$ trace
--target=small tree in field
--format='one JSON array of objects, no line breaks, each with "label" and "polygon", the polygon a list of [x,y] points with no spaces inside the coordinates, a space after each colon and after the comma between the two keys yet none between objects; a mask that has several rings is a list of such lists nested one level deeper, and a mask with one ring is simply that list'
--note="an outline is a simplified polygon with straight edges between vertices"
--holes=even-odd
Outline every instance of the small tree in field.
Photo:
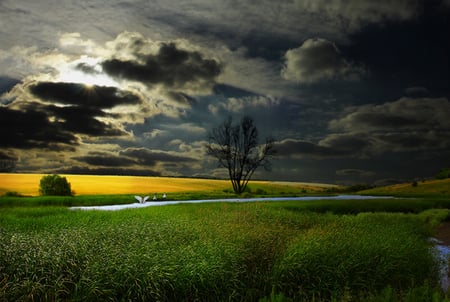
[{"label": "small tree in field", "polygon": [[66,177],[62,177],[58,175],[51,175],[43,176],[40,181],[39,190],[40,195],[49,196],[72,196],[71,184],[67,181]]},{"label": "small tree in field", "polygon": [[228,118],[224,123],[210,132],[209,137],[209,141],[206,146],[208,155],[217,158],[220,167],[226,168],[235,193],[240,194],[245,191],[247,185],[253,174],[258,167],[263,166],[266,170],[270,170],[271,164],[269,160],[275,153],[273,139],[268,138],[263,146],[258,144],[258,131],[251,117],[245,116],[238,125],[232,125],[232,117]]}]

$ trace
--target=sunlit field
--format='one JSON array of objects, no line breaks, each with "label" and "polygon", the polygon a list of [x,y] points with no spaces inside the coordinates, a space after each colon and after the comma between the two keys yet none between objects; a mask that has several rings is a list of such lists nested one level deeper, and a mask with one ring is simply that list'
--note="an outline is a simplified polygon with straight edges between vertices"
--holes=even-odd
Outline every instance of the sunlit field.
[{"label": "sunlit field", "polygon": [[[60,175],[66,177],[75,193],[77,195],[110,194],[140,194],[138,193],[153,194],[171,193],[178,192],[191,192],[222,191],[231,188],[230,182],[226,180],[198,179],[192,178],[154,177],[122,176],[107,176],[85,175]],[[39,181],[46,174],[0,174],[0,196],[6,192],[16,192],[23,195],[30,195],[34,196],[38,195]],[[279,188],[286,188],[287,191],[298,189],[299,192],[302,188],[309,191],[322,191],[324,187],[329,187],[329,185],[316,184],[292,183],[283,182],[278,184],[267,181],[251,181],[251,187],[266,186],[275,186]]]},{"label": "sunlit field", "polygon": [[[159,192],[199,191],[219,189],[227,186],[228,182],[221,180],[209,180],[182,178],[143,177],[131,176],[106,176],[84,175],[61,175],[67,178],[76,194],[84,194],[88,195],[95,194],[129,194],[145,192]],[[0,174],[0,192],[13,191],[26,195],[38,195],[39,181],[44,174]]]}]

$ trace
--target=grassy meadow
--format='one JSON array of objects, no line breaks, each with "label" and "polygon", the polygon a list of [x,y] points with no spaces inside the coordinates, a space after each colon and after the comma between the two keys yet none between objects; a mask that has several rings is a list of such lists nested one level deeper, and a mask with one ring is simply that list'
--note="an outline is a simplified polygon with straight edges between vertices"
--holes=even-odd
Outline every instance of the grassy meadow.
[{"label": "grassy meadow", "polygon": [[[434,227],[450,217],[450,199],[435,193],[432,197],[362,200],[336,200],[233,203],[183,204],[108,212],[69,210],[67,205],[109,204],[122,202],[133,195],[121,194],[81,195],[69,197],[0,197],[0,301],[449,301],[438,285],[436,264],[428,237],[433,234]],[[268,183],[250,183],[250,195],[317,194],[318,188]],[[224,197],[232,195],[227,184],[200,190],[172,192],[171,196],[176,199],[210,196]],[[69,176],[73,189],[77,191],[76,182]],[[155,191],[147,189],[131,193],[150,192]]]},{"label": "grassy meadow", "polygon": [[371,195],[386,195],[401,196],[410,197],[423,196],[428,197],[432,196],[443,197],[450,197],[450,178],[445,179],[426,180],[408,183],[404,183],[388,186],[383,187],[379,187],[367,190],[362,191],[361,193]]}]

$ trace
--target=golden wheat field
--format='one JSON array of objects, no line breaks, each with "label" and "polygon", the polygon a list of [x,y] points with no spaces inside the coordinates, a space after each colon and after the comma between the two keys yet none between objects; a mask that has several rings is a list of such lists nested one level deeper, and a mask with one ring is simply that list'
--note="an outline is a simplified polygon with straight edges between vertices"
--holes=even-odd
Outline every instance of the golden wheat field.
[{"label": "golden wheat field", "polygon": [[[100,194],[130,194],[146,192],[147,193],[164,193],[199,191],[222,190],[231,186],[227,180],[210,180],[204,179],[182,178],[148,177],[126,176],[108,176],[86,175],[60,175],[67,178],[71,185],[72,189],[77,195]],[[46,174],[0,174],[0,195],[6,192],[17,192],[24,195],[38,195],[39,181]]]}]

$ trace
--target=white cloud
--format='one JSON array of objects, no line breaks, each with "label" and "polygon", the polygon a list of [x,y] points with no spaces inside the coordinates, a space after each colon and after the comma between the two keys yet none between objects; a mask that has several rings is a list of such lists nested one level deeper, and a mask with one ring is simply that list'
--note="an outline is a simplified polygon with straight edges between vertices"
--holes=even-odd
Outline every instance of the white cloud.
[{"label": "white cloud", "polygon": [[288,50],[285,55],[286,64],[281,73],[282,77],[287,80],[296,82],[309,84],[325,80],[341,79],[350,80],[357,80],[363,72],[363,69],[354,65],[343,58],[335,44],[325,39],[317,38],[307,40],[298,48]]},{"label": "white cloud", "polygon": [[225,64],[223,72],[218,78],[218,81],[238,88],[258,94],[262,94],[277,97],[283,96],[294,97],[298,97],[298,92],[286,83],[280,81],[279,68],[278,63],[270,62],[262,58],[249,57],[246,49],[242,48],[233,51],[225,47],[217,48],[217,53]]}]

